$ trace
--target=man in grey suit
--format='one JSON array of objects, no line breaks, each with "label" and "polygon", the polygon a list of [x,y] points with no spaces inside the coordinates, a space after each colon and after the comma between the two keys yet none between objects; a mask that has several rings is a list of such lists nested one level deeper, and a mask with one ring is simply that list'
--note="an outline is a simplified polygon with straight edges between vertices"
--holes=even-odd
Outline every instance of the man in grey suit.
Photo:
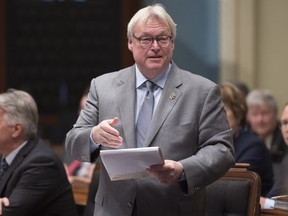
[{"label": "man in grey suit", "polygon": [[[181,69],[172,61],[176,31],[176,25],[162,5],[158,4],[140,9],[132,18],[128,25],[128,48],[132,53],[136,64],[126,69],[103,75],[92,80],[88,97],[86,104],[73,128],[67,133],[66,142],[67,151],[76,159],[84,161],[93,161],[98,158],[100,149],[137,148],[137,131],[148,126],[148,130],[143,147],[161,146],[165,160],[164,164],[151,166],[147,170],[149,176],[144,178],[116,181],[111,181],[104,166],[101,167],[99,185],[95,200],[95,207],[94,216],[128,216],[132,215],[145,216],[182,216],[186,215],[201,216],[205,215],[205,187],[225,174],[230,167],[234,165],[234,153],[231,130],[229,129],[218,86],[214,83],[202,77]],[[140,109],[144,100],[146,89],[143,84],[147,80],[151,80],[157,87],[153,90],[154,100],[153,116],[149,126],[137,125],[137,119],[140,114]]]}]

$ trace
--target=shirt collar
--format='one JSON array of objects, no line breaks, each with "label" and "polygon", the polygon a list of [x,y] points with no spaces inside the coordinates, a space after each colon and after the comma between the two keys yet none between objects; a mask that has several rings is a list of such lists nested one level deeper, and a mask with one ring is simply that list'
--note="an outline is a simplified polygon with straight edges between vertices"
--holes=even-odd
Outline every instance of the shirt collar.
[{"label": "shirt collar", "polygon": [[27,143],[27,141],[26,141],[23,143],[15,149],[8,155],[5,157],[7,164],[8,162],[9,167],[18,153]]}]

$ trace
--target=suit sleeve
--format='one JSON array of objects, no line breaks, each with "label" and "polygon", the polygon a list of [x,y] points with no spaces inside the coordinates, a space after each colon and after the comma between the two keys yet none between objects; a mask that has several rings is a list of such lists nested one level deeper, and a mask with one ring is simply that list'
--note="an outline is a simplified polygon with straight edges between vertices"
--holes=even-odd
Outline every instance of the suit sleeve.
[{"label": "suit sleeve", "polygon": [[98,98],[96,88],[96,78],[91,81],[90,89],[85,108],[81,112],[76,122],[71,130],[67,133],[65,143],[65,147],[70,155],[75,159],[86,162],[91,162],[95,160],[99,156],[99,152],[100,148],[97,148],[92,151],[91,146],[92,146],[90,138],[91,131],[94,126],[98,124],[99,120],[98,121],[99,116],[98,105]]},{"label": "suit sleeve", "polygon": [[227,116],[223,104],[221,100],[220,91],[218,86],[212,86],[206,94],[203,91],[203,103],[201,108],[202,112],[200,114],[198,130],[198,152],[194,155],[181,161],[185,170],[188,193],[193,193],[204,188],[207,185],[213,182],[225,174],[228,170],[228,169],[234,165],[234,151],[232,133],[228,125]]}]

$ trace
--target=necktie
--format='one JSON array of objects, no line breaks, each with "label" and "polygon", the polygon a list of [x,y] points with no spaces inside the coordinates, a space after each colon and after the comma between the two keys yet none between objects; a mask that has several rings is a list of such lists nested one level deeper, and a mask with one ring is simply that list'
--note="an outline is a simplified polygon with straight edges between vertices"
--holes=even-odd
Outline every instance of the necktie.
[{"label": "necktie", "polygon": [[146,87],[146,94],[138,116],[136,128],[137,138],[137,147],[143,147],[146,135],[150,122],[152,118],[154,105],[154,97],[153,92],[156,85],[152,82],[148,80],[144,83]]},{"label": "necktie", "polygon": [[9,166],[8,163],[7,163],[5,158],[3,157],[2,156],[0,171],[0,182],[1,182],[3,177],[7,170]]}]

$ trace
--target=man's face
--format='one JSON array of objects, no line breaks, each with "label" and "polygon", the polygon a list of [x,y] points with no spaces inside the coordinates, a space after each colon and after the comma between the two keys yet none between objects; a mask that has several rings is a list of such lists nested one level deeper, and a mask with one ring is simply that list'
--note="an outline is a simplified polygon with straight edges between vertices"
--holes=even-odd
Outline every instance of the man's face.
[{"label": "man's face", "polygon": [[[134,59],[139,69],[143,74],[146,78],[153,79],[167,68],[172,58],[174,47],[174,41],[169,39],[168,44],[164,46],[160,46],[158,42],[154,39],[151,45],[147,47],[143,47],[140,43],[136,38],[128,39],[128,48],[133,54]],[[151,37],[153,38],[161,36],[171,36],[171,31],[163,23],[156,19],[151,19],[144,23],[138,23],[135,27],[134,32],[134,36],[138,38],[143,37]]]},{"label": "man's face", "polygon": [[283,111],[281,118],[281,131],[286,144],[288,145],[288,106],[286,106]]},{"label": "man's face", "polygon": [[270,106],[266,103],[262,104],[264,105],[258,106],[249,106],[248,108],[247,119],[250,124],[252,130],[257,134],[264,139],[277,127],[277,114],[275,110]]}]

